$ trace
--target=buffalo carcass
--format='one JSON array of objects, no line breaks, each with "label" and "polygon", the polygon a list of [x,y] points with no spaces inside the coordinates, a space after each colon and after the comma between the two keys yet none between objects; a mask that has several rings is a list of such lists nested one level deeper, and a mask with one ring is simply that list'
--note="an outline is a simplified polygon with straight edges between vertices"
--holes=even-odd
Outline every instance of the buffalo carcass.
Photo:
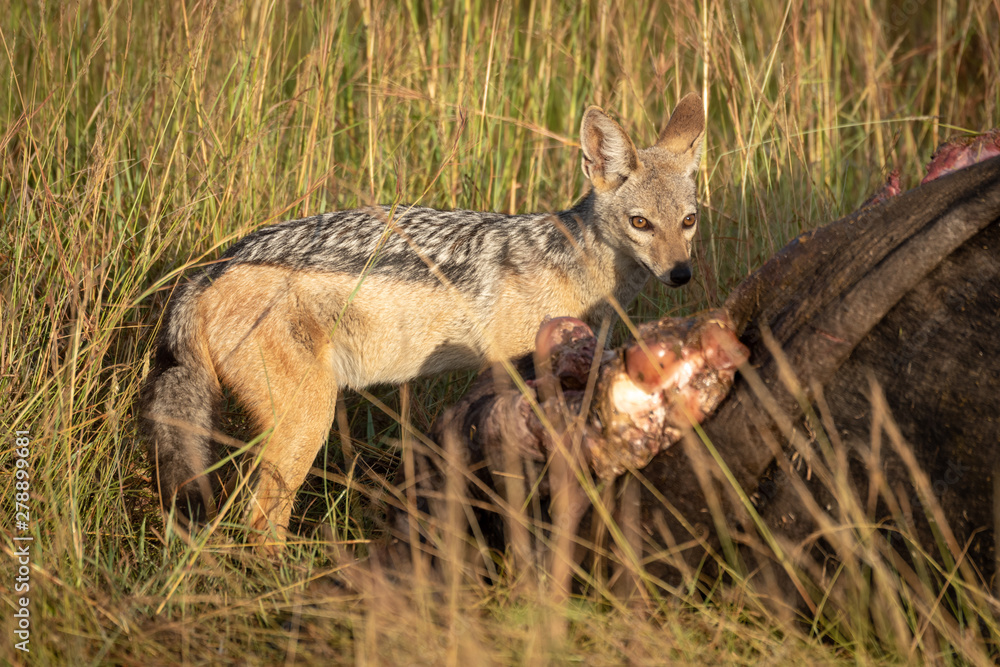
[{"label": "buffalo carcass", "polygon": [[[580,526],[570,543],[581,562],[599,552],[622,554],[666,585],[691,573],[709,550],[723,553],[791,590],[812,608],[838,559],[837,525],[862,523],[914,537],[909,546],[957,560],[966,576],[992,585],[997,567],[994,524],[1000,409],[1000,157],[940,177],[969,153],[960,149],[932,162],[932,181],[899,195],[897,181],[853,215],[799,236],[734,290],[721,311],[646,325],[627,349],[610,352],[582,322],[557,320],[541,327],[535,360],[523,358],[511,368],[484,373],[465,396],[434,425],[430,446],[419,448],[399,509],[389,513],[397,557],[422,550],[440,553],[442,506],[459,490],[475,510],[471,533],[480,546],[529,560],[540,539]],[[909,563],[906,548],[890,558],[904,571]],[[809,590],[795,574],[806,571],[818,589]],[[577,493],[553,493],[573,486]]]}]

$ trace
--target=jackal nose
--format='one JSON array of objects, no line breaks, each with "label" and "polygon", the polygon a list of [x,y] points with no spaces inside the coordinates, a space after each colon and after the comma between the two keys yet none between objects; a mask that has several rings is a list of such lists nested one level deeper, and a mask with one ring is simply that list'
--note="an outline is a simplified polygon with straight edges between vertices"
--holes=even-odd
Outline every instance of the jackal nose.
[{"label": "jackal nose", "polygon": [[668,284],[673,287],[678,287],[684,285],[691,279],[692,273],[689,265],[684,264],[674,266],[670,271],[669,274]]}]

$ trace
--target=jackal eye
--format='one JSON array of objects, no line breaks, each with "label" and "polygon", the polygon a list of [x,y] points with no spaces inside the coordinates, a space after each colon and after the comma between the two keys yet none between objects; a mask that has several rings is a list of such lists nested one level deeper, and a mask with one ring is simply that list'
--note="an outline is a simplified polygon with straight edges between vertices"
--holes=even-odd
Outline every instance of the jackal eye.
[{"label": "jackal eye", "polygon": [[632,226],[637,229],[650,229],[650,224],[647,219],[641,216],[632,216],[630,219]]},{"label": "jackal eye", "polygon": [[683,219],[682,224],[684,228],[690,228],[694,226],[697,222],[697,213],[689,214]]}]

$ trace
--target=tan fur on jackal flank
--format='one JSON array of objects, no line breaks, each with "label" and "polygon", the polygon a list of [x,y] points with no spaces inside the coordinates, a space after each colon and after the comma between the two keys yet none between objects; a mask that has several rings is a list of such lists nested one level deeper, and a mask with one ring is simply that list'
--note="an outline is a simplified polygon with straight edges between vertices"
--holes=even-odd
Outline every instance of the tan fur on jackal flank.
[{"label": "tan fur on jackal flank", "polygon": [[398,382],[452,370],[471,369],[531,352],[538,324],[548,315],[581,317],[595,327],[614,315],[612,300],[626,306],[652,275],[674,287],[690,280],[690,255],[697,219],[695,180],[704,128],[700,99],[691,94],[681,101],[654,147],[637,151],[628,135],[596,106],[587,109],[580,127],[584,171],[595,187],[571,209],[558,213],[511,216],[470,211],[439,211],[410,207],[357,209],[263,227],[234,245],[219,262],[194,278],[175,298],[160,336],[154,366],[142,389],[143,432],[157,469],[164,506],[175,496],[193,512],[212,512],[212,493],[219,484],[203,475],[217,458],[211,442],[222,385],[229,387],[262,431],[271,431],[258,450],[260,468],[248,520],[262,541],[269,533],[280,538],[287,527],[295,495],[330,430],[339,388]]}]

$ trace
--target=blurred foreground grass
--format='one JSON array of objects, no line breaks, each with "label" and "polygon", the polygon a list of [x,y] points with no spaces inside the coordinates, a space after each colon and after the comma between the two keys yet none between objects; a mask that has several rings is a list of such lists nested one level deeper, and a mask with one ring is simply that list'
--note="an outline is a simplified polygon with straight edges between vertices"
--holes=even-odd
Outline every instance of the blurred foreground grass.
[{"label": "blurred foreground grass", "polygon": [[[616,116],[641,144],[651,142],[678,98],[694,89],[707,102],[708,124],[700,185],[703,209],[694,286],[674,293],[653,285],[630,311],[640,320],[718,306],[733,285],[797,233],[852,211],[896,165],[912,186],[938,141],[953,134],[1000,125],[1000,10],[994,2],[830,2],[578,3],[559,0],[349,3],[87,1],[53,4],[16,0],[0,13],[0,390],[4,439],[0,446],[4,563],[0,594],[5,609],[14,610],[14,430],[28,430],[31,438],[31,662],[44,663],[273,663],[283,661],[454,663],[493,662],[767,662],[983,661],[991,648],[974,638],[958,644],[914,626],[909,643],[886,638],[861,619],[840,616],[800,625],[769,613],[749,582],[663,598],[639,610],[590,596],[555,609],[544,596],[468,580],[444,598],[385,582],[348,594],[330,582],[340,566],[330,545],[378,538],[378,505],[332,478],[313,483],[301,542],[279,566],[249,559],[218,545],[192,547],[163,525],[149,483],[150,467],[136,444],[133,402],[162,310],[179,276],[263,223],[379,201],[519,212],[565,208],[584,192],[576,134],[583,108],[595,102]],[[348,402],[351,431],[367,464],[386,475],[394,467],[398,423],[356,396]],[[412,424],[421,431],[467,387],[467,376],[427,380],[412,386]],[[29,658],[14,649],[15,619],[4,611],[0,655],[16,663]],[[565,613],[569,631],[553,640],[544,620]],[[334,437],[329,467],[364,476],[341,460]],[[973,626],[997,627],[987,617],[964,620],[967,635]],[[385,388],[379,398],[398,409],[398,390]],[[228,425],[243,436],[238,413]]]}]

